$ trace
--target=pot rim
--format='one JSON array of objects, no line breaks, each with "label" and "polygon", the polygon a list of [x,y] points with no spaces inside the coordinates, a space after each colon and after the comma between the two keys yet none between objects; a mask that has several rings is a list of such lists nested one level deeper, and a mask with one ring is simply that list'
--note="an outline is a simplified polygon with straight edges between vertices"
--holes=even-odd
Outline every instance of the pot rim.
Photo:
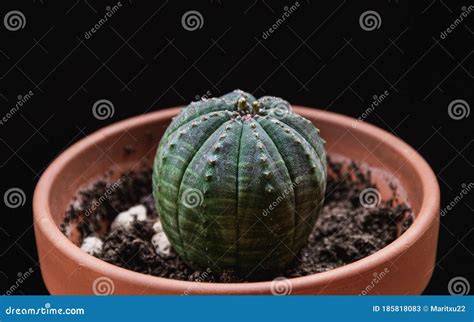
[{"label": "pot rim", "polygon": [[[241,283],[203,283],[170,279],[136,272],[110,264],[82,251],[65,236],[54,222],[49,204],[51,186],[56,177],[61,174],[65,166],[76,158],[84,149],[107,136],[112,136],[123,131],[123,128],[129,128],[171,117],[179,113],[181,107],[174,107],[140,115],[117,122],[98,130],[75,143],[58,156],[48,167],[42,175],[34,191],[33,204],[33,216],[35,228],[43,232],[44,236],[61,252],[74,261],[114,280],[127,280],[146,287],[160,288],[182,292],[187,289],[192,289],[194,293],[262,293],[270,290],[272,281],[249,282]],[[405,157],[408,163],[412,166],[419,178],[423,197],[420,210],[411,226],[400,236],[388,245],[372,254],[349,264],[323,272],[295,278],[289,278],[293,291],[306,289],[317,285],[326,286],[335,280],[345,279],[360,274],[363,270],[374,269],[388,260],[396,259],[425,234],[433,220],[437,220],[440,201],[439,186],[435,175],[430,167],[420,154],[406,143],[388,132],[366,122],[358,122],[357,130],[367,135],[378,137],[387,145],[401,155],[410,154],[409,158]],[[330,123],[337,123],[349,129],[357,120],[350,117],[323,110],[298,106],[293,106],[294,111],[305,115],[312,114],[311,119],[316,121],[322,119]]]}]

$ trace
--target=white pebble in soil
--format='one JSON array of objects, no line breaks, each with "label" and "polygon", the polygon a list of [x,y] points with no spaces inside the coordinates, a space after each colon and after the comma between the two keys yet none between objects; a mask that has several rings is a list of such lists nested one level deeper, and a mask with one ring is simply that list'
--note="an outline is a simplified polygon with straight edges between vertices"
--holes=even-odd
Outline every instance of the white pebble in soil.
[{"label": "white pebble in soil", "polygon": [[111,231],[116,230],[120,228],[125,229],[129,229],[135,217],[137,221],[145,221],[147,218],[147,212],[146,208],[142,205],[138,205],[133,207],[132,207],[126,211],[119,213],[112,223],[111,226]]},{"label": "white pebble in soil", "polygon": [[157,220],[153,226],[154,231],[157,233],[163,232],[163,228],[160,220]]},{"label": "white pebble in soil", "polygon": [[93,236],[89,236],[84,239],[82,244],[81,246],[81,250],[93,256],[98,255],[102,252],[103,242],[100,238]]},{"label": "white pebble in soil", "polygon": [[164,232],[160,221],[159,220],[153,225],[153,229],[157,232],[156,233],[152,238],[151,242],[154,247],[157,254],[162,257],[168,257],[170,254],[171,249],[171,245],[165,233]]},{"label": "white pebble in soil", "polygon": [[168,257],[170,255],[171,245],[167,237],[164,232],[159,232],[161,233],[156,233],[152,238],[151,242],[155,248],[156,253],[160,256],[164,257]]}]

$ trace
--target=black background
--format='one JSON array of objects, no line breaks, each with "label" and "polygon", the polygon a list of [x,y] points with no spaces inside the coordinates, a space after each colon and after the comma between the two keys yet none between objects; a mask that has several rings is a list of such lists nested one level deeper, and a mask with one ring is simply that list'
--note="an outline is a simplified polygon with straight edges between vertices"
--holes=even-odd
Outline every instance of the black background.
[{"label": "black background", "polygon": [[[122,7],[88,40],[85,35],[103,16],[107,6],[116,5],[115,1],[0,1],[0,115],[4,115],[15,106],[18,97],[31,91],[35,94],[16,114],[0,127],[0,146],[1,196],[12,187],[23,189],[27,202],[21,207],[10,209],[1,201],[0,292],[4,292],[15,282],[18,273],[33,269],[34,273],[14,294],[44,294],[46,290],[42,282],[35,249],[31,207],[32,192],[43,169],[66,147],[99,128],[127,117],[167,107],[185,104],[204,94],[217,97],[238,87],[257,96],[274,95],[283,97],[293,103],[321,108],[357,117],[371,104],[373,96],[388,91],[390,96],[365,120],[397,135],[419,151],[434,169],[442,189],[442,208],[461,192],[462,184],[473,182],[472,143],[472,115],[456,121],[448,115],[448,104],[457,98],[473,104],[474,57],[473,52],[474,12],[443,40],[439,35],[462,13],[462,6],[472,5],[466,1],[299,1],[300,7],[265,40],[262,36],[294,1],[140,1],[122,0]],[[465,198],[442,218],[437,266],[425,294],[448,294],[448,281],[461,275],[473,283],[473,210],[472,197]],[[4,28],[3,17],[11,10],[20,10],[27,20],[24,28],[14,32]],[[111,100],[115,110],[113,117],[103,120],[94,119],[91,106],[99,99]],[[375,10],[381,17],[381,27],[372,31],[362,30],[358,18],[367,10]],[[198,10],[204,19],[202,27],[194,31],[185,30],[181,22],[182,15],[189,10]]]}]

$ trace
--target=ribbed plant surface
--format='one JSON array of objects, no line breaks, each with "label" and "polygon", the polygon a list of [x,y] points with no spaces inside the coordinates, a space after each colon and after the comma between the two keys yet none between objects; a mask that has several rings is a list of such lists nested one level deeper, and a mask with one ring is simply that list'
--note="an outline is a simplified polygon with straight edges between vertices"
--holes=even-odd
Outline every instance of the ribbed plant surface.
[{"label": "ribbed plant surface", "polygon": [[317,128],[308,120],[291,111],[291,107],[285,100],[268,96],[257,99],[245,92],[237,90],[224,96],[191,103],[175,118],[167,129],[160,143],[154,164],[153,189],[164,230],[176,252],[191,266],[198,269],[209,268],[214,271],[231,268],[240,274],[250,275],[265,272],[278,272],[292,260],[306,242],[322,207],[326,182],[326,158],[323,141]]}]

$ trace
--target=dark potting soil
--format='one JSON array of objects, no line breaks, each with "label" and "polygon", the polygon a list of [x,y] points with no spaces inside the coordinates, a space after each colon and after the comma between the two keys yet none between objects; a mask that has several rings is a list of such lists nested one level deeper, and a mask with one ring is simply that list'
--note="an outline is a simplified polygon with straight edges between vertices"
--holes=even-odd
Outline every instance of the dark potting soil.
[{"label": "dark potting soil", "polygon": [[[105,261],[130,270],[167,278],[192,281],[225,282],[240,282],[245,281],[229,269],[217,275],[207,271],[199,271],[191,269],[172,251],[170,256],[164,258],[157,255],[151,241],[155,232],[152,227],[158,217],[151,192],[151,170],[147,169],[139,172],[131,172],[123,174],[118,181],[112,182],[107,177],[80,192],[75,201],[66,212],[64,222],[61,227],[63,233],[69,235],[72,226],[79,231],[79,243],[87,236],[97,236],[104,241],[102,251],[97,257]],[[392,200],[378,202],[369,196],[364,206],[360,199],[361,193],[375,187],[371,182],[370,172],[365,173],[354,163],[344,167],[341,163],[329,162],[329,173],[324,207],[307,244],[285,271],[277,275],[288,277],[299,277],[329,270],[350,263],[367,256],[386,246],[393,241],[410,226],[413,220],[411,209],[407,205],[396,203],[396,186]],[[118,229],[110,232],[110,224],[118,213],[125,211],[139,203],[147,208],[147,221],[133,221],[131,229]],[[256,280],[254,276],[245,280]],[[267,280],[275,276],[266,276]]]}]

